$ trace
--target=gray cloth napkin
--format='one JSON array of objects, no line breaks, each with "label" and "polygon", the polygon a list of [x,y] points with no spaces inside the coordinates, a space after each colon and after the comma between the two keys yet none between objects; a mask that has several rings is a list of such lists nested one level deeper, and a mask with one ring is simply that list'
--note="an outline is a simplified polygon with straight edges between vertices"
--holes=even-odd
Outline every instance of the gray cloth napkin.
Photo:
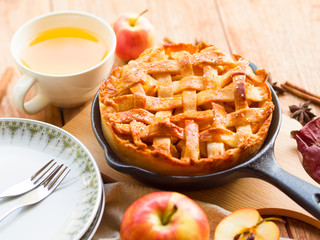
[{"label": "gray cloth napkin", "polygon": [[[120,240],[120,235],[119,233],[122,217],[125,211],[134,201],[147,194],[152,192],[161,191],[158,189],[150,188],[132,184],[117,182],[119,183],[112,183],[104,185],[105,189],[105,207],[103,216],[100,224],[92,240]],[[215,229],[217,225],[223,218],[227,216],[230,212],[218,206],[198,201],[196,201],[202,208],[206,214],[208,218],[210,225],[210,239],[213,239]],[[287,238],[282,238],[284,240]]]}]

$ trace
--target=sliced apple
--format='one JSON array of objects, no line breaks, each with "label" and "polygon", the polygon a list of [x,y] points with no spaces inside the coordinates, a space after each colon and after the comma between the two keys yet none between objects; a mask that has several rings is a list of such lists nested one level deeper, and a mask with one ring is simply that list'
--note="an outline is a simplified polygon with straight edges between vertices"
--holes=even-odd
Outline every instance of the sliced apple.
[{"label": "sliced apple", "polygon": [[217,240],[279,240],[280,236],[280,232],[278,226],[274,222],[268,221],[263,220],[257,210],[252,208],[243,208],[237,210],[233,212],[221,221],[218,225],[215,231],[214,239]]},{"label": "sliced apple", "polygon": [[267,240],[271,239],[271,240],[280,238],[280,232],[279,228],[274,222],[270,221],[263,221],[262,223],[257,226],[254,232],[255,238],[255,240]]}]

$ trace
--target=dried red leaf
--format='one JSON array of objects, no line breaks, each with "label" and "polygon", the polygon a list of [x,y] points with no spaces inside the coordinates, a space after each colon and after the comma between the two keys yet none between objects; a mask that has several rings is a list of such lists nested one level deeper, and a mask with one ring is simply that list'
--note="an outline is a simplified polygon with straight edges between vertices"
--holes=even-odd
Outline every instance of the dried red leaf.
[{"label": "dried red leaf", "polygon": [[294,137],[297,142],[297,148],[303,157],[303,165],[306,170],[311,177],[315,180],[320,183],[320,117],[319,117],[308,123],[300,130],[294,132]]}]

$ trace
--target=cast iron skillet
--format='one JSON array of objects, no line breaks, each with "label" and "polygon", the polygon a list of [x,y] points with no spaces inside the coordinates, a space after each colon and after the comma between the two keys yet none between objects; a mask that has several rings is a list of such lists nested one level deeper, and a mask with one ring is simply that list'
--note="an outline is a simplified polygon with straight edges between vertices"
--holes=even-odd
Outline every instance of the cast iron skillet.
[{"label": "cast iron skillet", "polygon": [[[280,128],[281,118],[281,113],[279,101],[274,90],[270,87],[272,94],[272,100],[275,106],[273,117],[266,140],[263,146],[257,154],[248,160],[228,170],[210,174],[198,176],[171,176],[158,174],[138,167],[127,164],[120,159],[111,149],[104,137],[102,133],[99,106],[99,91],[96,95],[93,101],[91,112],[91,119],[94,132],[100,144],[104,150],[107,163],[113,168],[119,171],[130,175],[143,182],[163,189],[178,190],[197,190],[222,185],[238,178],[247,177],[253,177],[262,179],[274,185],[286,194],[306,210],[320,220],[320,189],[298,178],[283,170],[276,162],[274,155],[274,143]],[[254,72],[257,68],[254,64],[250,64]]]}]

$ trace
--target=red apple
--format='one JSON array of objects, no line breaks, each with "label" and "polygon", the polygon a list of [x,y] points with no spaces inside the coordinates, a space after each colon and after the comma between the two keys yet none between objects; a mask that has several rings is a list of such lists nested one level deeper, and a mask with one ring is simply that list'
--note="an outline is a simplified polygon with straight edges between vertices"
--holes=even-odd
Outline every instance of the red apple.
[{"label": "red apple", "polygon": [[175,240],[180,239],[189,240],[208,240],[210,233],[209,223],[206,215],[200,206],[194,201],[185,195],[175,192],[154,192],[141,197],[128,207],[124,215],[121,223],[120,234],[122,240]]},{"label": "red apple", "polygon": [[128,13],[121,16],[116,20],[113,26],[116,36],[117,40],[116,53],[122,60],[127,61],[137,58],[144,50],[153,46],[154,42],[154,30],[152,25],[145,17],[141,16],[145,11],[140,14]]},{"label": "red apple", "polygon": [[246,239],[263,240],[279,240],[280,236],[280,231],[277,225],[273,222],[267,219],[262,219],[259,213],[256,209],[250,208],[243,208],[237,210],[233,212],[221,221],[216,228],[214,238],[216,240],[242,240]]}]

